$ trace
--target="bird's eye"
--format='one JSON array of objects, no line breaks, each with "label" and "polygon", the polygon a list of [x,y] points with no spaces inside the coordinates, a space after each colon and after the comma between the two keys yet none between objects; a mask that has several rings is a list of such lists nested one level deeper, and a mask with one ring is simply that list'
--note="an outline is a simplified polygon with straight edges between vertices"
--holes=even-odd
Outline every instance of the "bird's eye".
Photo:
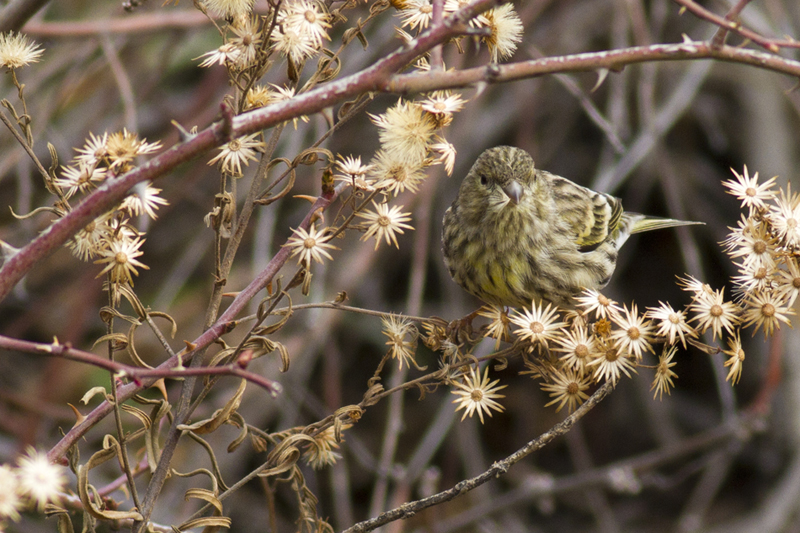
[{"label": "bird's eye", "polygon": [[481,185],[486,186],[488,182],[488,178],[484,175],[481,175],[480,177],[480,181]]}]

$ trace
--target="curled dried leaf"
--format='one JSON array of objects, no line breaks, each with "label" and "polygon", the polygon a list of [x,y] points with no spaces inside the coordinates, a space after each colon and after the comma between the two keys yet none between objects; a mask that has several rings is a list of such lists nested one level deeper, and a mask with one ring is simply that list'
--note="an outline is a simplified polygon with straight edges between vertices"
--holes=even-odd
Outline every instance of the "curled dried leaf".
[{"label": "curled dried leaf", "polygon": [[170,336],[174,339],[177,332],[177,324],[174,318],[172,318],[169,314],[162,312],[154,311],[149,312],[149,316],[156,318],[161,318],[165,319],[169,321],[171,325]]},{"label": "curled dried leaf", "polygon": [[103,394],[105,398],[109,396],[104,386],[95,386],[85,393],[83,397],[81,398],[80,402],[86,405],[94,396],[98,394]]},{"label": "curled dried leaf", "polygon": [[[216,507],[222,512],[221,504],[218,506],[205,496],[208,494],[215,499],[219,492],[219,486],[216,478],[212,472],[204,468],[199,468],[186,473],[182,473],[172,468],[171,472],[178,477],[185,478],[193,477],[199,475],[204,475],[208,477],[212,485],[212,490],[204,489],[189,489],[185,494],[186,502],[190,498],[202,499],[210,503]],[[192,491],[196,491],[200,491],[195,495]],[[192,496],[188,495],[192,492]]]},{"label": "curled dried leaf", "polygon": [[227,449],[228,453],[231,453],[237,449],[249,434],[248,427],[242,416],[238,413],[233,413],[228,422],[230,424],[240,428],[240,434],[228,445]]},{"label": "curled dried leaf", "polygon": [[243,394],[246,388],[247,381],[242,379],[236,392],[230,400],[226,403],[224,407],[215,411],[211,418],[200,421],[189,425],[183,424],[178,426],[178,430],[191,431],[197,434],[204,434],[213,432],[223,424],[227,422],[234,412],[239,408]]},{"label": "curled dried leaf", "polygon": [[189,520],[178,526],[178,531],[185,531],[202,527],[205,528],[215,528],[222,527],[230,529],[231,523],[231,519],[228,517],[218,516],[220,517],[203,517]]},{"label": "curled dried leaf", "polygon": [[109,342],[111,346],[112,351],[119,351],[127,349],[128,341],[126,334],[116,333],[112,333],[103,336],[96,340],[92,347],[93,348],[100,344],[104,342]]},{"label": "curled dried leaf", "polygon": [[135,318],[121,313],[117,310],[109,306],[105,306],[100,309],[99,314],[101,319],[104,323],[109,324],[114,319],[119,319],[124,320],[134,325],[141,325],[141,322]]},{"label": "curled dried leaf", "polygon": [[51,207],[40,207],[32,211],[25,215],[17,215],[9,205],[9,209],[13,217],[19,220],[24,220],[32,217],[42,212],[46,212],[54,214],[58,217],[63,217],[65,213],[58,209]]},{"label": "curled dried leaf", "polygon": [[121,404],[120,406],[123,411],[134,416],[140,421],[145,428],[150,428],[152,424],[152,421],[148,415],[143,411],[137,407],[125,404]]},{"label": "curled dried leaf", "polygon": [[134,362],[136,366],[152,369],[153,367],[144,362],[139,356],[135,348],[134,335],[138,325],[134,324],[129,328],[127,336],[127,351],[129,355]]},{"label": "curled dried leaf", "polygon": [[[128,519],[140,521],[144,519],[141,514],[135,511],[119,511],[102,509],[95,502],[97,495],[93,487],[89,484],[88,477],[89,472],[94,468],[116,457],[121,463],[121,459],[119,445],[115,439],[110,435],[106,435],[103,442],[103,449],[93,454],[85,465],[81,465],[77,467],[78,485],[78,492],[85,511],[95,518],[105,520],[124,520]],[[90,491],[96,497],[94,498],[90,497]]]}]

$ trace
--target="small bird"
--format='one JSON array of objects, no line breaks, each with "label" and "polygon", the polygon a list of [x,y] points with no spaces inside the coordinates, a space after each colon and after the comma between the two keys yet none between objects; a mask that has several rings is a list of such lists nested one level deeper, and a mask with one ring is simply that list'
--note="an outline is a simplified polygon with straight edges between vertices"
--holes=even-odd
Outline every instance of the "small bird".
[{"label": "small bird", "polygon": [[499,145],[483,152],[464,179],[455,200],[444,216],[442,237],[444,260],[452,278],[466,290],[487,303],[503,306],[519,307],[530,306],[534,300],[544,300],[568,308],[574,307],[573,298],[585,289],[601,289],[607,285],[615,268],[618,251],[631,234],[657,229],[702,223],[652,217],[623,211],[620,199],[578,185],[562,177],[535,168],[533,158],[523,149]]}]

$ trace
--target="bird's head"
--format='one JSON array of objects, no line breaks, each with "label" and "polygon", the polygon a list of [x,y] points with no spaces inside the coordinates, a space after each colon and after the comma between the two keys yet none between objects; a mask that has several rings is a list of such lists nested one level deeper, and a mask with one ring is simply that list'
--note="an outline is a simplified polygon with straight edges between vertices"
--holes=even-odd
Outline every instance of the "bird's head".
[{"label": "bird's head", "polygon": [[509,146],[499,146],[486,150],[480,155],[464,180],[459,196],[462,205],[487,214],[506,214],[531,207],[536,203],[536,199],[542,196],[542,188],[548,185],[542,180],[537,178],[533,159],[525,150]]}]

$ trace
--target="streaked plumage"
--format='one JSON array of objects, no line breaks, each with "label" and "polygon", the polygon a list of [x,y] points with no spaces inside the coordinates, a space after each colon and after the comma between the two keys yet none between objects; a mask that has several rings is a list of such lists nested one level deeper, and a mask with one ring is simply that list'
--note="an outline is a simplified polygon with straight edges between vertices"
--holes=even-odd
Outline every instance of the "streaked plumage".
[{"label": "streaked plumage", "polygon": [[615,268],[618,250],[632,233],[696,223],[650,217],[623,211],[620,199],[578,185],[564,178],[536,168],[528,152],[514,147],[500,146],[483,151],[465,178],[455,200],[444,216],[443,249],[446,266],[454,280],[469,292],[488,303],[515,307],[530,306],[532,301],[543,299],[562,306],[573,307],[572,298],[586,288],[599,290],[607,284]]}]

